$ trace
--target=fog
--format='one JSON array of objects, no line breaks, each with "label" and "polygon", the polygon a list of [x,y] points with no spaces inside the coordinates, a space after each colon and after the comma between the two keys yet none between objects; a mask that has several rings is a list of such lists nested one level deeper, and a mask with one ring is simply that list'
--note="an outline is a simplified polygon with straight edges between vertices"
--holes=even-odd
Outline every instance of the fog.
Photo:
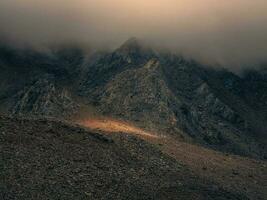
[{"label": "fog", "polygon": [[155,46],[171,50],[199,60],[205,63],[222,65],[237,70],[246,67],[255,67],[260,63],[266,62],[267,58],[267,0],[261,0],[141,0],[27,0],[0,0],[0,36],[4,39],[18,45],[44,46],[46,45],[73,42],[89,45],[94,48],[115,48],[129,38],[134,36]]}]

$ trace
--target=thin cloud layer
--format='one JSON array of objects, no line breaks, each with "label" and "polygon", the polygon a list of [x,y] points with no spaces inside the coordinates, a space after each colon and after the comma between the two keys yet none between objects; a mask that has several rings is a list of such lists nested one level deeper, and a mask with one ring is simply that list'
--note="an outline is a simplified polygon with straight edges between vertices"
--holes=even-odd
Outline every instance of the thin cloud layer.
[{"label": "thin cloud layer", "polygon": [[172,50],[194,58],[206,63],[217,64],[230,67],[236,70],[243,67],[253,67],[267,60],[267,4],[266,0],[197,0],[93,0],[0,0],[0,35],[18,44],[32,45],[36,46],[73,41],[88,44],[95,47],[116,47],[124,41],[133,36],[140,38],[154,45]]}]

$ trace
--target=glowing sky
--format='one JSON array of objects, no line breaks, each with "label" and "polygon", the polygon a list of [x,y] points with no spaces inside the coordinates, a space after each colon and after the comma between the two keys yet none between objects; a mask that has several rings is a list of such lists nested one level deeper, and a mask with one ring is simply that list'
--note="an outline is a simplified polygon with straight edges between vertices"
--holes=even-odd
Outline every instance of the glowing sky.
[{"label": "glowing sky", "polygon": [[35,44],[73,40],[77,40],[88,43],[95,46],[107,45],[116,46],[132,36],[138,37],[159,45],[206,60],[210,60],[224,64],[237,64],[260,62],[267,59],[267,0],[44,0],[0,0],[0,24],[1,28],[0,33],[5,36],[20,42]]}]

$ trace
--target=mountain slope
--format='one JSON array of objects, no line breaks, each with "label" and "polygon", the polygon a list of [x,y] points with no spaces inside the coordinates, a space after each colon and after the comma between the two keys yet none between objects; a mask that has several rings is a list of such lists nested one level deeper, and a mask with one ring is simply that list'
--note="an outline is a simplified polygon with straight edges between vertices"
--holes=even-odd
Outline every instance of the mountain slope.
[{"label": "mountain slope", "polygon": [[76,78],[79,71],[82,64],[84,57],[82,54],[82,50],[71,49],[61,50],[60,49],[49,52],[42,52],[26,49],[18,49],[8,46],[0,47],[0,68],[2,72],[0,75],[0,111],[7,113],[21,115],[26,114],[44,116],[65,117],[73,114],[74,108],[76,109],[79,104],[72,99],[72,95],[70,89],[70,83],[73,83],[73,78]]},{"label": "mountain slope", "polygon": [[250,199],[261,199],[267,196],[266,184],[267,176],[267,168],[266,161],[252,159],[226,154],[205,148],[198,145],[194,145],[178,141],[172,136],[157,135],[154,133],[145,131],[129,123],[122,121],[116,121],[109,118],[103,119],[93,119],[80,122],[80,124],[93,130],[104,131],[109,135],[119,134],[122,135],[128,134],[133,135],[155,145],[165,154],[173,158],[178,162],[182,164],[200,177],[206,180],[212,180],[213,184],[222,187],[228,191],[234,192],[239,191]]},{"label": "mountain slope", "polygon": [[39,120],[0,117],[0,155],[0,195],[1,199],[53,199],[57,198],[72,199],[173,199],[181,198],[184,199],[241,199],[248,199],[245,195],[241,194],[237,191],[233,192],[226,191],[222,187],[218,186],[195,175],[188,169],[174,160],[163,154],[154,146],[131,136],[105,136],[99,133],[92,132],[60,122],[49,121],[41,119]]},{"label": "mountain slope", "polygon": [[97,52],[87,57],[82,50],[69,48],[44,53],[31,50],[21,50],[4,47],[0,48],[0,67],[3,72],[0,76],[0,111],[11,114],[34,115],[71,119],[74,115],[79,117],[79,113],[87,111],[86,107],[94,107],[101,115],[110,116],[114,118],[130,121],[148,130],[162,134],[175,136],[179,140],[196,143],[222,151],[264,159],[267,153],[266,146],[267,118],[266,109],[266,73],[262,71],[248,71],[241,77],[225,70],[219,70],[209,69],[197,63],[172,54],[158,51],[143,46],[141,42],[135,39],[130,39],[119,48],[111,52]]},{"label": "mountain slope", "polygon": [[[243,96],[237,94],[228,87],[231,83],[231,79],[239,80],[240,85],[243,78],[239,77],[233,73],[208,69],[192,61],[188,61],[180,57],[169,54],[152,52],[146,53],[136,50],[133,58],[131,52],[125,51],[123,56],[113,57],[114,54],[119,55],[120,49],[110,54],[103,67],[98,63],[103,63],[104,57],[88,65],[88,72],[89,76],[85,76],[85,80],[81,82],[81,95],[85,96],[92,104],[98,105],[102,114],[111,116],[125,120],[132,121],[145,128],[167,134],[173,134],[190,141],[194,141],[219,150],[231,152],[241,155],[265,158],[266,152],[266,140],[265,136],[266,132],[264,113],[254,108],[247,102]],[[121,64],[119,61],[129,58],[133,59],[137,57],[136,64]],[[106,71],[100,73],[95,77],[95,69],[105,69]],[[127,41],[122,48],[132,49]],[[96,78],[97,86],[88,84],[88,82],[96,83],[94,78]],[[245,91],[246,97],[254,93]],[[237,89],[238,85],[230,86]],[[151,56],[142,57],[143,54]],[[106,77],[103,81],[101,76]],[[245,88],[245,84],[241,86]]]}]

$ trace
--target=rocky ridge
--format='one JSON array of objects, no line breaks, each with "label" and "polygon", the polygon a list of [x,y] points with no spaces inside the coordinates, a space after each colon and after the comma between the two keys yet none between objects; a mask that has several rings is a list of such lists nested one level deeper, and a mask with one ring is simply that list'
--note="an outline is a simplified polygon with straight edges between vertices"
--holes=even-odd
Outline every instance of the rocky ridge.
[{"label": "rocky ridge", "polygon": [[93,106],[103,115],[132,122],[143,128],[161,133],[174,136],[181,140],[197,143],[222,151],[260,158],[266,158],[266,123],[267,119],[266,112],[266,75],[259,71],[247,71],[242,77],[225,70],[215,70],[201,65],[193,61],[187,60],[180,56],[158,51],[142,46],[141,42],[135,39],[131,39],[119,48],[111,52],[98,52],[89,56],[85,55],[81,50],[73,49],[43,53],[31,51],[30,52],[2,47],[0,54],[1,68],[5,72],[1,75],[0,92],[0,111],[11,114],[28,115],[36,115],[54,117],[69,118],[76,113],[80,113],[81,107]]}]

